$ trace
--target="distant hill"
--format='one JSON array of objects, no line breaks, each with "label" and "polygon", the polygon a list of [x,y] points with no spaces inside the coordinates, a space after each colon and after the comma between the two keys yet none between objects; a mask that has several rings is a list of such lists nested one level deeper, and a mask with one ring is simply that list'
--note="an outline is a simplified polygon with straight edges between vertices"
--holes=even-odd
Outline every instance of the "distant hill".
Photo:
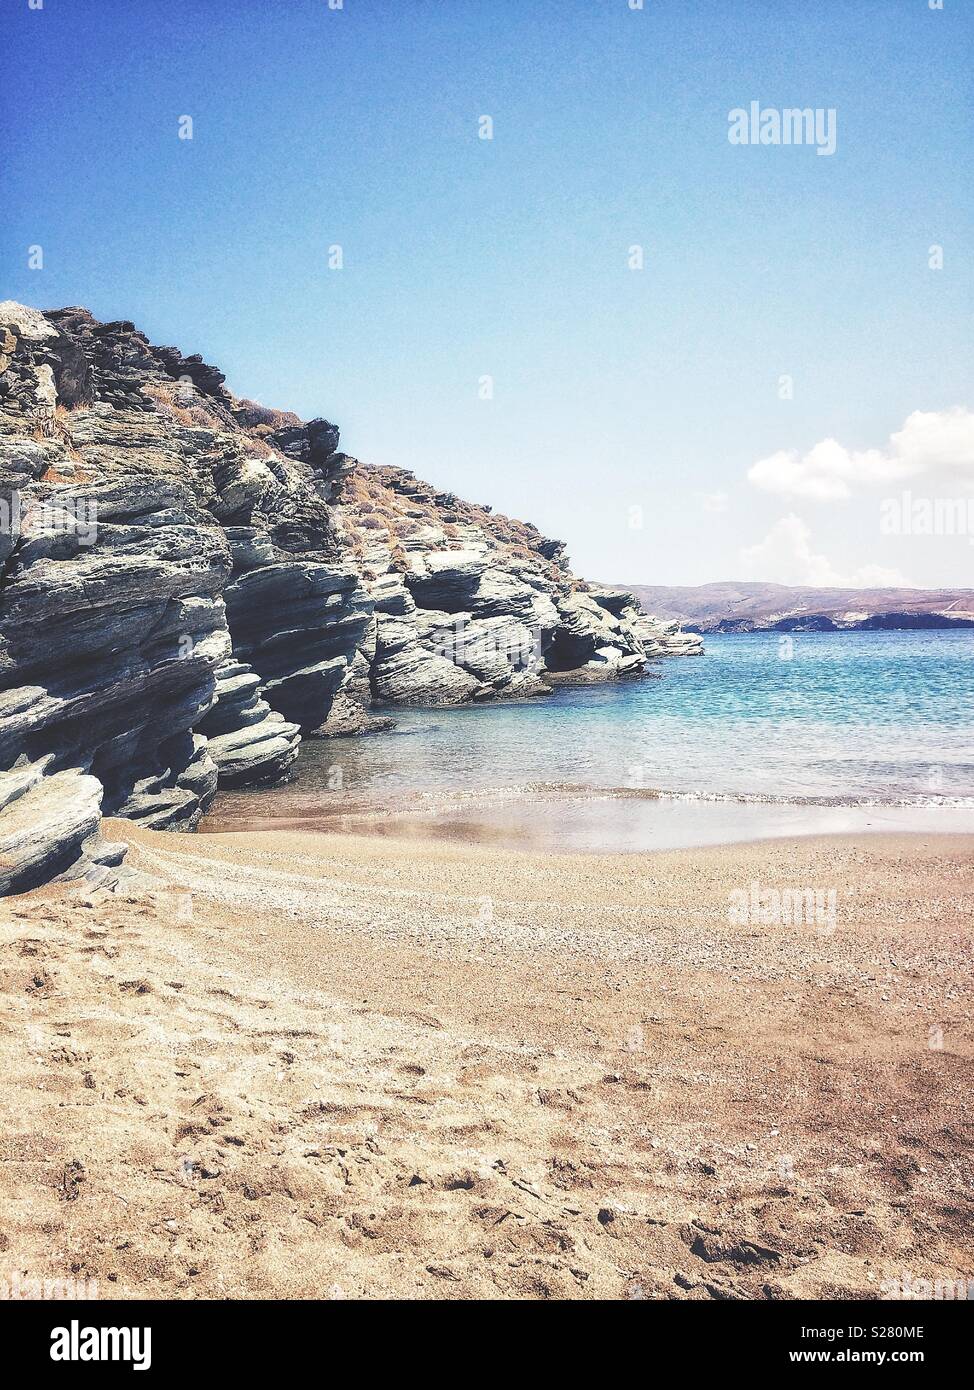
[{"label": "distant hill", "polygon": [[661,618],[679,620],[688,632],[815,631],[974,627],[974,589],[932,590],[903,588],[869,589],[823,588],[729,581],[696,586],[613,585],[633,592],[647,612]]}]

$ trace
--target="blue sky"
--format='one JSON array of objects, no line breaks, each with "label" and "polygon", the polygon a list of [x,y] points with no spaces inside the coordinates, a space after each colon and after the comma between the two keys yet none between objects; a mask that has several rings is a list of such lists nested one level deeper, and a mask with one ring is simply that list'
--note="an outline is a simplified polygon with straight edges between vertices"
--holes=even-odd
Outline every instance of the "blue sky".
[{"label": "blue sky", "polygon": [[[131,317],[150,337],[219,364],[236,393],[338,422],[346,448],[368,462],[396,464],[567,540],[575,568],[592,577],[628,582],[691,583],[733,577],[849,582],[892,577],[919,584],[974,584],[969,538],[883,535],[878,520],[881,500],[903,490],[936,497],[974,489],[967,410],[974,406],[970,77],[974,23],[961,0],[932,11],[927,0],[651,0],[639,11],[620,0],[348,0],[336,11],[324,0],[96,0],[9,0],[1,93],[10,151],[2,172],[4,295],[44,308],[82,302],[101,318]],[[728,113],[755,100],[767,107],[835,108],[837,149],[729,144]],[[828,437],[843,450],[837,461],[806,455]],[[342,245],[344,268],[328,269],[328,246]],[[43,270],[26,268],[31,245],[43,246]],[[631,245],[644,247],[644,270],[628,268]],[[928,267],[929,246],[944,247],[943,269]],[[193,140],[177,138],[182,115],[193,117]],[[494,120],[494,139],[478,138],[480,116]],[[783,375],[793,377],[793,399],[778,398]],[[480,399],[482,377],[493,377],[493,399]],[[817,485],[822,468],[841,485]]]}]

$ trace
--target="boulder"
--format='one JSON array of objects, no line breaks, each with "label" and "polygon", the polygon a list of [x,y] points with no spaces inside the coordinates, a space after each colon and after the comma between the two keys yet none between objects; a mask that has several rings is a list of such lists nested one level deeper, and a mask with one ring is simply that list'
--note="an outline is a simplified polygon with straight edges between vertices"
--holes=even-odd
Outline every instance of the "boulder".
[{"label": "boulder", "polygon": [[98,883],[107,876],[102,870],[121,860],[121,848],[103,843],[99,838],[102,792],[100,781],[76,768],[50,772],[50,755],[32,763],[21,762],[12,770],[0,773],[0,896],[26,891],[60,877],[87,877]]}]

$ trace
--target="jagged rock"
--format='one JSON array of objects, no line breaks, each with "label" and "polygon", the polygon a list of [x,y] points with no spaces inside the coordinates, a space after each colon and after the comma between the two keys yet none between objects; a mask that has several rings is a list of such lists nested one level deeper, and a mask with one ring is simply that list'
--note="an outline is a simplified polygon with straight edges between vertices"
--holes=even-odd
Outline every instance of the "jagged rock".
[{"label": "jagged rock", "polygon": [[481,688],[481,682],[446,657],[435,653],[420,642],[415,624],[409,617],[386,614],[379,614],[377,626],[376,653],[372,671],[372,683],[376,698],[381,702],[430,704],[435,705],[460,703],[475,698]]},{"label": "jagged rock", "polygon": [[553,633],[559,625],[559,611],[555,596],[538,586],[535,576],[524,577],[524,564],[512,563],[510,569],[492,568],[484,572],[472,601],[471,610],[473,616],[485,619],[495,617],[516,620],[530,629],[545,633]]},{"label": "jagged rock", "polygon": [[100,882],[107,875],[102,871],[121,860],[124,847],[107,844],[99,840],[102,788],[98,780],[73,768],[47,774],[52,760],[49,755],[33,763],[22,762],[12,770],[0,773],[0,895],[22,892],[59,877],[84,877]]},{"label": "jagged rock", "polygon": [[0,612],[0,754],[8,767],[21,756],[53,751],[55,769],[78,766],[100,779],[106,813],[149,815],[146,798],[151,798],[153,823],[195,825],[216,788],[216,769],[185,736],[213,703],[213,668],[230,647],[219,589],[230,571],[226,542],[186,488],[163,480],[149,496],[131,476],[88,483],[45,482],[43,478],[20,491],[24,519],[4,574]]},{"label": "jagged rock", "polygon": [[384,732],[396,727],[393,719],[372,714],[361,704],[341,691],[334,700],[327,719],[321,726],[309,732],[308,737],[333,738],[358,736]]},{"label": "jagged rock", "polygon": [[684,631],[678,622],[673,620],[666,621],[639,614],[633,621],[633,628],[643,645],[647,655],[655,657],[685,655],[702,655],[704,648],[703,638],[698,634]]},{"label": "jagged rock", "polygon": [[406,583],[417,607],[452,612],[470,609],[472,599],[478,588],[487,564],[486,556],[483,552],[459,549],[454,551],[444,550],[430,552],[417,561],[413,570],[406,577]]},{"label": "jagged rock", "polygon": [[575,592],[564,596],[558,605],[559,623],[552,642],[548,660],[550,670],[560,673],[587,666],[617,670],[632,669],[636,662],[641,669],[641,652],[622,622],[587,593]]},{"label": "jagged rock", "polygon": [[278,781],[297,758],[299,743],[298,726],[287,722],[282,716],[268,707],[268,715],[259,725],[249,726],[208,737],[208,750],[218,770],[220,786],[256,786],[262,783]]},{"label": "jagged rock", "polygon": [[206,736],[208,752],[218,770],[220,784],[226,786],[255,785],[279,780],[297,758],[300,741],[298,725],[288,722],[260,696],[260,677],[246,663],[229,659],[216,671],[216,702],[197,728]]},{"label": "jagged rock", "polygon": [[477,619],[468,614],[435,613],[418,610],[415,616],[418,637],[423,644],[475,677],[481,684],[480,699],[493,695],[518,696],[550,693],[550,688],[538,675],[541,658],[540,646],[532,630],[511,615]]},{"label": "jagged rock", "polygon": [[703,653],[703,641],[696,633],[684,632],[678,621],[661,619],[644,614],[637,599],[631,592],[588,584],[589,593],[598,603],[628,625],[642,647],[647,658],[681,655],[698,655]]},{"label": "jagged rock", "polygon": [[187,730],[156,747],[156,755],[163,764],[161,771],[139,778],[126,788],[125,794],[116,798],[110,813],[123,818],[135,820],[148,828],[191,830],[195,828],[212,799],[217,783],[217,768],[208,751],[207,741]]},{"label": "jagged rock", "polygon": [[272,564],[243,573],[224,591],[235,652],[258,670],[266,698],[280,713],[303,729],[315,729],[326,720],[333,699],[344,682],[372,613],[372,606],[353,567],[304,561]]},{"label": "jagged rock", "polygon": [[282,452],[292,458],[322,466],[338,451],[339,429],[326,420],[318,418],[307,422],[284,427],[269,435],[269,441],[276,445]]}]

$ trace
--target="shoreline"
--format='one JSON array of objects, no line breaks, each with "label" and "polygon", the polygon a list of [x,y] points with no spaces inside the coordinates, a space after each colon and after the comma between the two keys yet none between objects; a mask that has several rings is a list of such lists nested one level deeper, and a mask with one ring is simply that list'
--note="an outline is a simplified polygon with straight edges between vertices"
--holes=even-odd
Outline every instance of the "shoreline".
[{"label": "shoreline", "polygon": [[974,835],[974,806],[902,804],[830,804],[591,787],[488,788],[474,794],[440,789],[404,791],[398,799],[388,792],[368,798],[343,797],[329,806],[329,792],[295,793],[289,814],[287,791],[278,794],[279,811],[269,814],[262,793],[223,793],[197,827],[200,835],[290,832],[373,836],[377,839],[490,846],[525,853],[624,855],[842,835],[918,834]]},{"label": "shoreline", "polygon": [[[967,999],[974,946],[974,841],[968,836],[856,835],[625,855],[511,853],[493,847],[303,832],[172,835],[113,820],[106,831],[130,843],[129,863],[145,877],[115,895],[60,884],[5,902],[1,918],[5,1028],[0,1049],[12,1123],[0,1141],[7,1266],[25,1276],[94,1278],[102,1298],[708,1299],[877,1298],[899,1278],[970,1279],[974,1034]],[[764,889],[835,890],[835,920],[740,920],[727,905],[756,882]]]}]

